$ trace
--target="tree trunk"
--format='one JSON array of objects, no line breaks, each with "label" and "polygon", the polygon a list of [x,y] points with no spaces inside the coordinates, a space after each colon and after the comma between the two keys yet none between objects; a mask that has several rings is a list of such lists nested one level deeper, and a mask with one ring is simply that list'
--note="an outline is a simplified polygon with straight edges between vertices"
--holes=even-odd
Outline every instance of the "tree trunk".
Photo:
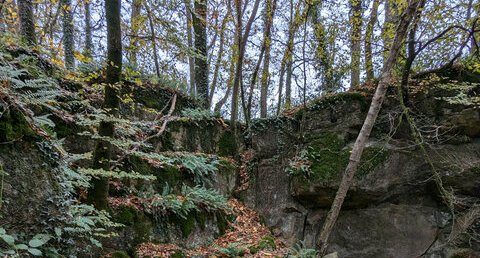
[{"label": "tree trunk", "polygon": [[153,55],[155,67],[156,76],[159,78],[160,76],[160,68],[158,60],[157,44],[156,40],[156,36],[154,24],[152,14],[150,9],[147,2],[144,6],[147,12],[147,16],[149,21],[149,25],[151,37],[152,46],[153,50]]},{"label": "tree trunk", "polygon": [[[107,110],[110,116],[117,116],[119,105],[119,99],[117,85],[120,81],[122,66],[121,18],[120,20],[121,0],[105,0],[105,9],[107,25],[107,56],[106,79],[104,102],[102,107]],[[92,179],[92,187],[89,192],[88,201],[100,210],[104,210],[108,209],[108,179],[104,178]],[[99,169],[110,170],[111,151],[112,147],[108,141],[103,140],[99,140],[96,145],[93,155],[93,169]],[[114,123],[110,121],[101,121],[99,128],[99,136],[114,137]]]},{"label": "tree trunk", "polygon": [[27,45],[32,46],[36,45],[37,43],[36,35],[35,30],[35,24],[33,14],[33,7],[32,0],[18,0],[18,13],[20,20],[20,32],[23,39]]},{"label": "tree trunk", "polygon": [[350,0],[351,10],[352,15],[350,18],[350,22],[352,27],[351,36],[351,80],[350,87],[354,87],[360,84],[360,68],[361,46],[361,36],[362,20],[363,22],[362,15],[363,11],[362,10],[362,0]]},{"label": "tree trunk", "polygon": [[93,49],[92,33],[91,16],[90,3],[91,2],[87,1],[84,6],[85,10],[85,44],[84,55],[90,59],[93,55],[94,50]]},{"label": "tree trunk", "polygon": [[[192,17],[191,4],[190,0],[184,0],[186,19],[187,40],[187,44],[189,51],[194,48],[193,47],[192,24]],[[196,94],[195,85],[195,64],[194,59],[191,54],[188,55],[189,73],[189,91],[190,95],[194,96]]]},{"label": "tree trunk", "polygon": [[374,0],[373,3],[370,18],[366,28],[365,37],[365,58],[366,80],[369,81],[374,80],[373,54],[372,47],[372,43],[374,39],[374,32],[375,24],[377,21],[378,12],[378,8],[380,3],[380,0]]},{"label": "tree trunk", "polygon": [[331,208],[324,223],[319,237],[316,242],[320,257],[326,252],[328,240],[338,216],[348,190],[351,184],[361,158],[365,146],[380,110],[387,91],[388,86],[393,83],[392,71],[397,59],[410,23],[419,6],[423,0],[411,0],[403,16],[399,21],[396,31],[394,39],[391,46],[388,58],[383,68],[378,85],[372,100],[368,113],[361,130],[356,140],[350,155],[349,162],[345,171]]},{"label": "tree trunk", "polygon": [[236,8],[236,14],[237,24],[236,29],[238,32],[236,42],[238,46],[238,57],[236,67],[235,77],[234,81],[232,99],[232,103],[231,122],[233,126],[238,118],[238,98],[239,92],[241,89],[242,105],[245,115],[246,113],[246,109],[244,92],[242,80],[243,80],[243,65],[247,41],[250,33],[251,28],[257,13],[260,1],[256,0],[253,7],[252,12],[246,25],[245,30],[242,36],[242,18],[243,14],[242,7],[242,0],[235,0]]},{"label": "tree trunk", "polygon": [[263,42],[265,49],[265,54],[262,72],[261,82],[260,103],[260,118],[267,118],[267,100],[268,94],[269,76],[270,76],[269,72],[271,45],[272,38],[271,37],[271,28],[273,24],[273,19],[276,7],[276,0],[267,0],[266,5],[265,15],[264,36],[264,42]]},{"label": "tree trunk", "polygon": [[129,47],[128,46],[129,61],[133,67],[137,67],[138,40],[139,32],[139,31],[142,24],[141,23],[139,17],[141,14],[141,8],[143,4],[143,0],[133,0],[131,8],[130,27],[131,32]]},{"label": "tree trunk", "polygon": [[253,92],[257,83],[257,80],[259,71],[264,55],[265,51],[265,47],[263,45],[260,52],[260,54],[253,72],[251,76],[251,80],[249,90],[249,94],[247,104],[247,112],[245,113],[245,117],[248,122],[252,117],[251,110],[252,108]]},{"label": "tree trunk", "polygon": [[219,75],[220,72],[221,62],[223,58],[225,41],[225,32],[228,21],[230,18],[231,12],[230,14],[231,9],[228,9],[226,14],[222,22],[222,24],[220,30],[220,44],[217,56],[217,58],[214,71],[212,83],[210,89],[209,102],[209,106],[212,106],[213,102],[212,104],[213,98],[215,93]]},{"label": "tree trunk", "polygon": [[71,0],[62,0],[63,26],[63,35],[64,55],[65,67],[69,70],[73,70],[75,66],[74,49],[74,33],[73,14]]},{"label": "tree trunk", "polygon": [[195,41],[194,41],[196,53],[195,60],[195,86],[197,93],[197,97],[201,102],[201,106],[209,110],[208,73],[209,75],[207,60],[207,36],[206,32],[207,12],[207,0],[194,0],[194,8],[195,12],[192,19],[195,38]]}]

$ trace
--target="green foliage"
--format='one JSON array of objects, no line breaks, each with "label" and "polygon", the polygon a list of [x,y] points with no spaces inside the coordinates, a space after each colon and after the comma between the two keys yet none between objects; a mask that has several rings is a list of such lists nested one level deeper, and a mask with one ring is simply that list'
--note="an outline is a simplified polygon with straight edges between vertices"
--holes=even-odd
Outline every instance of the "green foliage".
[{"label": "green foliage", "polygon": [[306,248],[303,242],[299,242],[296,244],[291,248],[290,248],[286,257],[289,258],[316,258],[318,254],[318,252],[314,249],[312,249]]},{"label": "green foliage", "polygon": [[80,204],[78,205],[72,205],[68,211],[72,219],[68,222],[67,226],[62,229],[59,229],[58,234],[60,235],[64,232],[75,237],[90,241],[94,246],[101,247],[101,244],[97,238],[104,237],[110,237],[115,236],[115,234],[107,230],[110,229],[122,226],[122,225],[111,221],[110,216],[106,211],[99,211],[90,205]]},{"label": "green foliage", "polygon": [[254,254],[262,250],[271,249],[271,250],[275,250],[276,248],[275,239],[271,236],[264,236],[259,242],[258,244],[249,248],[251,253]]},{"label": "green foliage", "polygon": [[193,120],[208,120],[217,119],[221,118],[219,113],[214,113],[209,110],[198,108],[195,109],[191,108],[187,108],[181,111],[182,117],[184,117]]},{"label": "green foliage", "polygon": [[480,84],[475,83],[463,82],[454,82],[456,81],[442,84],[437,84],[436,87],[453,93],[456,95],[445,97],[437,97],[437,99],[445,100],[450,104],[455,104],[467,106],[480,106],[480,96],[474,93],[476,89],[480,88]]},{"label": "green foliage", "polygon": [[134,155],[147,160],[153,164],[162,164],[162,166],[174,166],[179,167],[186,170],[189,174],[193,176],[193,180],[196,185],[205,185],[211,182],[212,178],[218,171],[218,167],[220,162],[217,156],[209,156],[201,154],[186,153],[180,152],[166,152],[161,154],[155,153],[150,153],[136,152],[132,154]]},{"label": "green foliage", "polygon": [[0,244],[0,255],[8,257],[20,257],[29,255],[36,256],[43,256],[42,248],[48,243],[52,236],[45,234],[37,234],[30,239],[27,243],[19,243],[16,238],[12,235],[7,234],[6,230],[0,226],[0,238],[3,242],[3,244],[6,244],[7,248],[1,248],[5,245]]},{"label": "green foliage", "polygon": [[117,170],[109,171],[102,169],[81,168],[77,170],[79,171],[79,172],[90,177],[96,177],[94,178],[102,177],[116,179],[134,179],[151,180],[155,180],[156,178],[155,176],[149,175],[143,175],[133,171],[126,172],[126,171]]},{"label": "green foliage", "polygon": [[230,210],[227,203],[227,199],[216,190],[208,189],[199,186],[191,187],[184,185],[181,191],[181,196],[170,193],[170,189],[166,187],[162,195],[156,195],[152,197],[152,202],[145,207],[146,211],[160,217],[169,214],[173,214],[181,218],[186,220],[191,212],[198,212],[202,211],[207,212],[214,212],[219,211],[226,212]]},{"label": "green foliage", "polygon": [[245,247],[241,246],[241,243],[232,243],[231,245],[230,243],[227,247],[223,248],[218,248],[218,252],[222,255],[228,257],[233,257],[231,258],[244,256],[244,255],[246,251]]}]

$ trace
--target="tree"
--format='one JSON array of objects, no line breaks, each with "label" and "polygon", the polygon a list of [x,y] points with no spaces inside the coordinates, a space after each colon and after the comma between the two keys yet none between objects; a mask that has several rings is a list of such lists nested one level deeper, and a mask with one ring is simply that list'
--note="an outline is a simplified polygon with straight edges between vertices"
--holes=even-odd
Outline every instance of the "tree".
[{"label": "tree", "polygon": [[33,7],[32,0],[18,0],[18,12],[20,20],[20,32],[23,39],[27,45],[32,46],[36,45],[37,43],[36,35],[35,30],[35,23],[33,15]]},{"label": "tree", "polygon": [[89,58],[91,58],[93,54],[93,50],[92,31],[91,18],[90,1],[86,0],[84,8],[85,8],[85,42],[84,55]]},{"label": "tree", "polygon": [[355,173],[357,169],[364,149],[382,105],[388,86],[393,82],[393,69],[395,65],[410,23],[417,11],[425,0],[410,0],[408,6],[398,23],[394,39],[390,48],[388,58],[384,65],[381,76],[370,106],[367,116],[364,121],[362,128],[356,140],[350,155],[349,162],[343,176],[330,210],[324,223],[316,244],[319,249],[319,257],[325,254],[329,237],[332,231],[342,206],[348,190],[352,182]]},{"label": "tree", "polygon": [[[107,49],[106,82],[104,100],[102,106],[110,116],[117,116],[119,105],[119,99],[117,87],[121,77],[122,65],[121,18],[120,20],[121,0],[105,0],[105,9],[107,25]],[[98,210],[106,210],[108,207],[108,180],[105,178],[97,178],[92,180],[92,187],[89,191],[88,201],[94,205]],[[109,170],[112,145],[106,140],[99,140],[96,145],[93,155],[93,169],[100,169]],[[99,135],[105,137],[114,137],[114,122],[104,120],[100,122],[99,131]]]},{"label": "tree", "polygon": [[158,59],[157,40],[156,34],[155,31],[155,27],[153,19],[153,15],[151,11],[148,3],[145,3],[144,7],[145,7],[147,13],[147,17],[149,22],[150,33],[152,46],[153,52],[153,56],[155,67],[156,76],[160,78],[160,67]]},{"label": "tree", "polygon": [[209,92],[208,75],[209,75],[207,59],[207,14],[207,0],[194,0],[194,14],[192,19],[195,39],[195,48],[196,52],[195,59],[195,86],[197,93],[197,95],[201,102],[201,104],[204,108],[209,109]]},{"label": "tree", "polygon": [[246,115],[246,105],[244,97],[243,80],[243,66],[246,48],[247,43],[251,28],[257,13],[260,1],[256,0],[252,9],[252,12],[248,20],[242,35],[242,29],[243,25],[242,19],[243,13],[242,6],[243,8],[242,0],[235,0],[236,14],[236,18],[237,22],[236,27],[236,39],[237,49],[238,53],[236,63],[232,97],[231,120],[232,125],[234,125],[238,118],[238,99],[239,91],[241,91],[242,102],[243,110]]},{"label": "tree", "polygon": [[[185,10],[186,23],[187,37],[187,45],[189,49],[193,49],[192,25],[192,17],[191,4],[190,0],[184,0]],[[189,94],[194,95],[196,91],[195,90],[195,66],[194,59],[190,53],[188,57],[189,71]]]},{"label": "tree", "polygon": [[378,12],[378,8],[380,3],[380,0],[373,0],[373,2],[370,17],[366,28],[365,35],[365,45],[364,43],[365,51],[365,59],[366,81],[370,81],[374,79],[373,55],[372,47],[372,43],[374,40],[374,30],[375,24],[377,21]]},{"label": "tree", "polygon": [[220,70],[224,53],[226,29],[228,23],[231,18],[231,9],[227,7],[227,12],[224,18],[223,19],[220,29],[220,44],[217,56],[217,58],[214,70],[212,83],[210,87],[209,94],[210,92],[209,99],[209,106],[211,106],[213,101],[213,98],[216,90],[218,79],[219,81]]},{"label": "tree", "polygon": [[130,43],[128,49],[129,57],[129,61],[135,68],[137,65],[137,56],[139,36],[139,32],[140,28],[143,24],[141,17],[140,19],[141,12],[141,8],[143,4],[143,0],[133,0],[131,8],[130,27],[131,25],[130,32],[131,30]]},{"label": "tree", "polygon": [[363,22],[362,15],[362,0],[350,0],[351,12],[352,14],[350,18],[350,22],[352,27],[351,34],[351,81],[350,86],[352,87],[357,86],[360,82],[360,68],[361,46],[361,36],[362,20]]},{"label": "tree", "polygon": [[273,24],[273,19],[276,7],[276,0],[267,0],[265,10],[264,40],[263,44],[265,49],[265,55],[262,72],[261,82],[260,105],[260,118],[267,118],[267,102],[269,79],[269,75],[270,56],[272,41],[271,32],[271,28]]},{"label": "tree", "polygon": [[73,70],[75,65],[74,50],[74,33],[73,14],[71,0],[61,0],[62,4],[63,22],[63,41],[64,51],[65,67],[69,70]]}]

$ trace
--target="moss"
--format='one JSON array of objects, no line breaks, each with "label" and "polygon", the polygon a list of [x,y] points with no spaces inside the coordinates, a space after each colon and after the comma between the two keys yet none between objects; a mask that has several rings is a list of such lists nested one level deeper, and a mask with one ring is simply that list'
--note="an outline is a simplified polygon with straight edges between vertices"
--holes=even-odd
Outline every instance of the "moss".
[{"label": "moss", "polygon": [[24,116],[21,112],[14,108],[10,108],[9,110],[5,111],[0,119],[0,142],[7,142],[19,139],[25,136],[36,136],[35,132],[31,129],[26,120]]},{"label": "moss", "polygon": [[170,258],[183,258],[187,257],[182,250],[176,250],[175,253],[174,252],[171,256],[170,254]]},{"label": "moss", "polygon": [[[310,162],[309,172],[310,178],[303,178],[302,181],[307,184],[311,181],[320,180],[322,181],[335,179],[343,172],[348,164],[351,151],[351,148],[347,148],[345,142],[341,137],[334,133],[324,133],[311,142],[307,147],[308,149],[308,153],[307,157]],[[362,178],[372,171],[379,165],[383,163],[388,157],[388,151],[378,147],[365,147],[356,175],[356,178]]]},{"label": "moss", "polygon": [[117,251],[111,254],[111,256],[113,258],[130,258],[130,256],[126,253],[128,252],[122,251]]},{"label": "moss", "polygon": [[222,135],[219,140],[218,145],[218,155],[221,156],[228,156],[235,157],[238,153],[238,146],[234,135],[231,131],[227,131],[222,134]]},{"label": "moss", "polygon": [[229,222],[233,222],[235,220],[235,216],[233,215],[228,215],[218,212],[214,215],[216,216],[217,226],[219,233],[219,235],[224,235],[229,226]]},{"label": "moss", "polygon": [[[322,110],[327,108],[331,108],[339,103],[356,102],[360,103],[360,108],[362,112],[366,112],[368,110],[369,104],[367,101],[366,97],[362,94],[358,92],[343,92],[332,95],[320,98],[311,102],[307,104],[307,112],[312,111]],[[303,114],[305,111],[304,107],[295,113],[295,118],[298,119],[302,118]]]},{"label": "moss", "polygon": [[275,239],[271,236],[267,235],[269,236],[264,236],[258,243],[257,245],[250,246],[249,249],[252,254],[254,254],[258,252],[259,251],[267,249],[272,249],[272,250],[276,249]]},{"label": "moss", "polygon": [[121,206],[114,211],[114,215],[113,217],[114,221],[123,224],[128,227],[131,227],[135,233],[133,242],[134,245],[145,242],[149,241],[153,227],[151,220],[142,212],[137,210],[133,207]]},{"label": "moss", "polygon": [[133,227],[135,233],[134,242],[135,245],[138,244],[150,241],[150,238],[152,234],[153,226],[152,222],[151,221],[145,214],[141,212],[137,212],[135,219],[135,221]]},{"label": "moss", "polygon": [[119,223],[123,224],[127,226],[133,225],[135,222],[136,215],[137,211],[134,208],[125,206],[120,206],[115,212],[114,220]]},{"label": "moss", "polygon": [[196,221],[195,215],[193,212],[186,217],[186,219],[181,219],[180,222],[180,227],[182,232],[182,236],[185,238],[189,236],[192,231],[193,233],[194,227],[195,229]]}]

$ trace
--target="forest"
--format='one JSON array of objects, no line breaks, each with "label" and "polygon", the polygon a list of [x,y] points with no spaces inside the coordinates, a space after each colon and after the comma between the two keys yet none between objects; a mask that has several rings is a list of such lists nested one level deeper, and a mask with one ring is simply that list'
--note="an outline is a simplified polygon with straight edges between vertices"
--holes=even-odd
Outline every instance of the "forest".
[{"label": "forest", "polygon": [[480,258],[480,2],[476,0],[65,0],[0,0],[0,257],[274,257],[297,258],[365,258],[377,257]]}]

